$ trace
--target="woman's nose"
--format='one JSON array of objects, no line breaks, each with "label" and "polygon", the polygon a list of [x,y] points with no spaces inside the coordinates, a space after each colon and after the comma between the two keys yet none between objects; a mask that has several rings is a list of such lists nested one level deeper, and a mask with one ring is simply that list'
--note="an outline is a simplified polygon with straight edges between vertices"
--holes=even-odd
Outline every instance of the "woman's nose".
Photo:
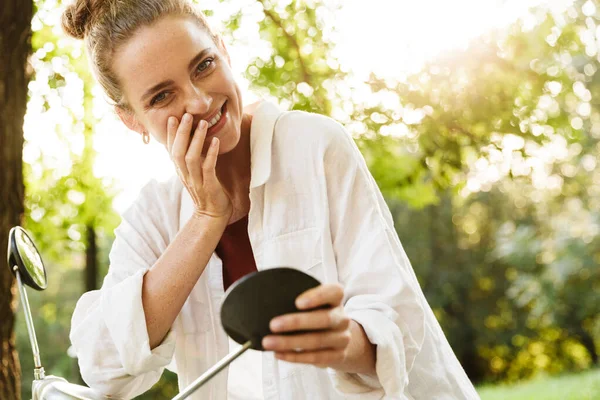
[{"label": "woman's nose", "polygon": [[188,91],[187,99],[186,104],[186,112],[201,118],[206,117],[211,110],[211,106],[213,101],[212,97],[205,91],[198,87],[191,85]]}]

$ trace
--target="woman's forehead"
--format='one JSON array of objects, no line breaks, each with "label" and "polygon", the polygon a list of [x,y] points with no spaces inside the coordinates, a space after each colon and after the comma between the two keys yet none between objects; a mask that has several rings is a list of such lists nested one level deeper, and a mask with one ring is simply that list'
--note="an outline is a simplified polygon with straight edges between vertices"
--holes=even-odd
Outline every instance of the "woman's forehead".
[{"label": "woman's forehead", "polygon": [[115,54],[113,68],[123,85],[134,92],[145,89],[148,84],[152,85],[157,83],[157,80],[173,79],[177,76],[168,76],[187,72],[190,61],[201,51],[216,46],[208,32],[191,18],[177,17],[166,17],[151,25],[139,29]]}]

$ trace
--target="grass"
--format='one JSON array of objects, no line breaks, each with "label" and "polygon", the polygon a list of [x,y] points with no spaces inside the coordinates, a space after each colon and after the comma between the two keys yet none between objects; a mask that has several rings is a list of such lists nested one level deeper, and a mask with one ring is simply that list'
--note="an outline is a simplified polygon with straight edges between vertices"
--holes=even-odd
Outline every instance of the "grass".
[{"label": "grass", "polygon": [[600,400],[600,368],[585,372],[555,377],[541,377],[528,382],[511,385],[481,386],[478,390],[482,400]]}]

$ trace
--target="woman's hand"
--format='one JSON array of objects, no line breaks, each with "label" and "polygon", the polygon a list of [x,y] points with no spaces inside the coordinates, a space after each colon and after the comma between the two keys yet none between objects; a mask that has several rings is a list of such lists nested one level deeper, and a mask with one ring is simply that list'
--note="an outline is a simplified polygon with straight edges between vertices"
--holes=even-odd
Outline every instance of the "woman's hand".
[{"label": "woman's hand", "polygon": [[[294,313],[277,317],[270,321],[270,328],[274,335],[267,335],[262,342],[264,349],[274,351],[277,359],[295,363],[304,363],[322,367],[334,367],[342,365],[346,359],[348,349],[351,339],[350,319],[346,316],[341,305],[344,293],[342,286],[335,284],[324,284],[305,292],[296,298],[296,306],[301,310],[308,310],[326,305],[331,308]],[[276,334],[291,331],[309,331],[294,335],[278,335]]]},{"label": "woman's hand", "polygon": [[191,133],[193,121],[192,115],[185,113],[179,123],[176,117],[169,117],[167,131],[167,149],[175,165],[178,174],[182,182],[188,191],[194,203],[196,216],[207,216],[229,220],[233,211],[231,199],[224,190],[217,177],[215,169],[219,152],[219,140],[213,136],[205,157],[202,155],[208,124],[204,119],[200,121],[193,135]]}]

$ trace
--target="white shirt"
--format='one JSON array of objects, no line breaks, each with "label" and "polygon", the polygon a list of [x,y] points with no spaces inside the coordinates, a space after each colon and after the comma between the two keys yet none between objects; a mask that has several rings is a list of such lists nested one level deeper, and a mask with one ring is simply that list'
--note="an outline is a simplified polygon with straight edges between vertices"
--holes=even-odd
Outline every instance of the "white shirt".
[{"label": "white shirt", "polygon": [[[262,352],[249,349],[233,362],[229,366],[229,371],[227,391],[227,400],[264,400],[262,388]],[[242,346],[229,338],[229,350],[231,354]]]},{"label": "white shirt", "polygon": [[[376,345],[376,378],[276,360],[271,352],[262,352],[262,394],[265,399],[404,399],[479,399],[477,394],[451,349],[423,294],[394,228],[391,214],[355,143],[342,126],[328,117],[296,111],[283,113],[274,105],[264,101],[254,113],[251,129],[251,176],[248,232],[258,271],[283,265],[306,271],[323,283],[340,282],[345,288],[344,309],[348,316],[362,325],[371,343]],[[162,344],[150,350],[141,297],[143,275],[150,269],[192,214],[194,204],[177,177],[165,183],[151,182],[142,190],[138,199],[124,214],[110,254],[110,268],[101,289],[84,294],[78,302],[73,317],[70,337],[78,357],[82,376],[89,385],[102,393],[129,399],[146,391],[159,379],[165,366],[177,372],[180,390],[229,353],[229,339],[220,325],[219,312],[224,295],[221,260],[213,255]],[[229,373],[221,373],[194,394],[193,399],[227,399]]]}]

